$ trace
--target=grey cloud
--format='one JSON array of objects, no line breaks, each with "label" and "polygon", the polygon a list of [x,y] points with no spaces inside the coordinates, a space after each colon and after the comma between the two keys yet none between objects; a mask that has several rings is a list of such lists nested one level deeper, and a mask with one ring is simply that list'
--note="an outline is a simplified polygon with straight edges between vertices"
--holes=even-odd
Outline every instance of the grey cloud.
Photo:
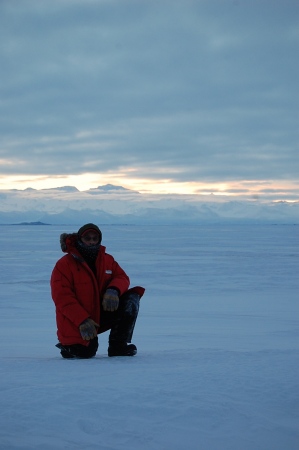
[{"label": "grey cloud", "polygon": [[295,56],[298,43],[295,31],[298,6],[296,1],[251,2],[239,1],[135,1],[131,0],[74,2],[58,0],[11,2],[7,0],[0,4],[1,53],[2,105],[0,112],[1,128],[0,159],[10,159],[14,164],[3,165],[2,173],[62,174],[77,174],[86,171],[110,171],[136,167],[139,175],[156,179],[165,177],[179,181],[296,178],[298,157],[297,113],[298,64]]},{"label": "grey cloud", "polygon": [[[149,120],[136,119],[115,123],[113,127],[96,130],[86,130],[74,135],[45,137],[33,139],[29,138],[6,142],[7,158],[15,159],[15,164],[5,167],[7,173],[22,173],[26,172],[56,174],[63,168],[66,174],[75,174],[87,171],[95,172],[131,168],[136,168],[139,177],[149,177],[154,179],[165,178],[183,181],[194,181],[222,179],[254,179],[273,178],[282,179],[292,177],[296,178],[297,171],[295,162],[298,157],[294,149],[293,161],[290,161],[292,148],[287,149],[277,144],[268,144],[266,139],[252,137],[237,130],[229,136],[220,124],[217,132],[213,132],[215,125],[209,129],[209,121],[202,119],[203,123],[193,122],[191,114],[186,117],[174,117]],[[22,155],[14,157],[20,147],[23,151]]]}]

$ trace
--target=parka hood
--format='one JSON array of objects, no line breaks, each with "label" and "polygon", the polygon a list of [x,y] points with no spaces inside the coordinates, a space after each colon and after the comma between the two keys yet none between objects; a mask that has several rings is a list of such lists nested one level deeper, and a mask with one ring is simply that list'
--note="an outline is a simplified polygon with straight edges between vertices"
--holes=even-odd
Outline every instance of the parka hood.
[{"label": "parka hood", "polygon": [[60,236],[60,242],[61,250],[65,253],[67,253],[74,249],[76,244],[78,234],[76,233],[62,233]]},{"label": "parka hood", "polygon": [[[78,233],[74,232],[75,233],[62,233],[60,236],[60,245],[62,252],[67,253],[73,253],[77,254],[78,252],[77,247],[76,249],[76,244],[78,237]],[[105,251],[106,247],[100,244],[100,248],[104,251]]]}]

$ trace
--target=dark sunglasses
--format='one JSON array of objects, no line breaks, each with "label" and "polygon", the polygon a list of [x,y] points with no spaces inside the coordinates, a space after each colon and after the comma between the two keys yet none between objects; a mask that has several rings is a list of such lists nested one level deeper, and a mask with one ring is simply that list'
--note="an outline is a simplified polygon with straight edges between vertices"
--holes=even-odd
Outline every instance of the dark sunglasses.
[{"label": "dark sunglasses", "polygon": [[81,240],[82,239],[83,239],[88,242],[90,241],[94,241],[98,242],[99,240],[99,236],[97,235],[95,236],[82,236]]}]

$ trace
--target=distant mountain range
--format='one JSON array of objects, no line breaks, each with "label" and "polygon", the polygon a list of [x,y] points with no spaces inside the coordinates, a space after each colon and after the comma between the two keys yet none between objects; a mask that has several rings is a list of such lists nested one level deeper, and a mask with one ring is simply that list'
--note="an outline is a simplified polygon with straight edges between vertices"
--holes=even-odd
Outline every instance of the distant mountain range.
[{"label": "distant mountain range", "polygon": [[[140,193],[137,191],[131,190],[123,187],[110,184],[106,184],[106,185],[99,186],[95,188],[92,188],[84,192],[92,192],[90,193],[97,192],[123,192]],[[38,190],[29,187],[23,190],[13,189],[11,191],[23,192],[34,191],[49,191],[56,192],[54,191],[67,192],[80,192],[76,187],[72,186],[65,186],[61,187],[49,188]]]},{"label": "distant mountain range", "polygon": [[77,225],[83,222],[95,222],[101,224],[171,224],[232,222],[257,223],[274,223],[299,224],[299,201],[294,203],[265,201],[258,199],[238,199],[234,197],[211,195],[201,196],[203,195],[146,194],[109,184],[84,191],[79,191],[76,187],[70,186],[38,190],[30,188],[22,190],[0,190],[0,224],[17,224],[21,223],[34,224],[40,222],[44,224],[73,224]]}]

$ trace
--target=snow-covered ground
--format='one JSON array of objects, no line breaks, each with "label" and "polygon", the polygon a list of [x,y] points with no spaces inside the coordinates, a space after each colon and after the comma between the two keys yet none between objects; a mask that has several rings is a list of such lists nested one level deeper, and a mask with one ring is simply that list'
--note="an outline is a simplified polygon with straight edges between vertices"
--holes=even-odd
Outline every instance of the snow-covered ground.
[{"label": "snow-covered ground", "polygon": [[299,254],[298,225],[222,225],[182,226],[103,226],[103,243],[130,275],[132,283],[146,286],[133,341],[138,346],[138,355],[132,358],[107,358],[107,333],[100,336],[100,348],[96,358],[89,360],[63,360],[54,345],[57,341],[54,309],[49,290],[49,277],[56,260],[62,255],[59,245],[59,233],[77,231],[75,226],[1,226],[0,241],[1,249],[0,296],[1,377],[0,450],[186,450],[299,450],[299,420],[298,294]]}]

